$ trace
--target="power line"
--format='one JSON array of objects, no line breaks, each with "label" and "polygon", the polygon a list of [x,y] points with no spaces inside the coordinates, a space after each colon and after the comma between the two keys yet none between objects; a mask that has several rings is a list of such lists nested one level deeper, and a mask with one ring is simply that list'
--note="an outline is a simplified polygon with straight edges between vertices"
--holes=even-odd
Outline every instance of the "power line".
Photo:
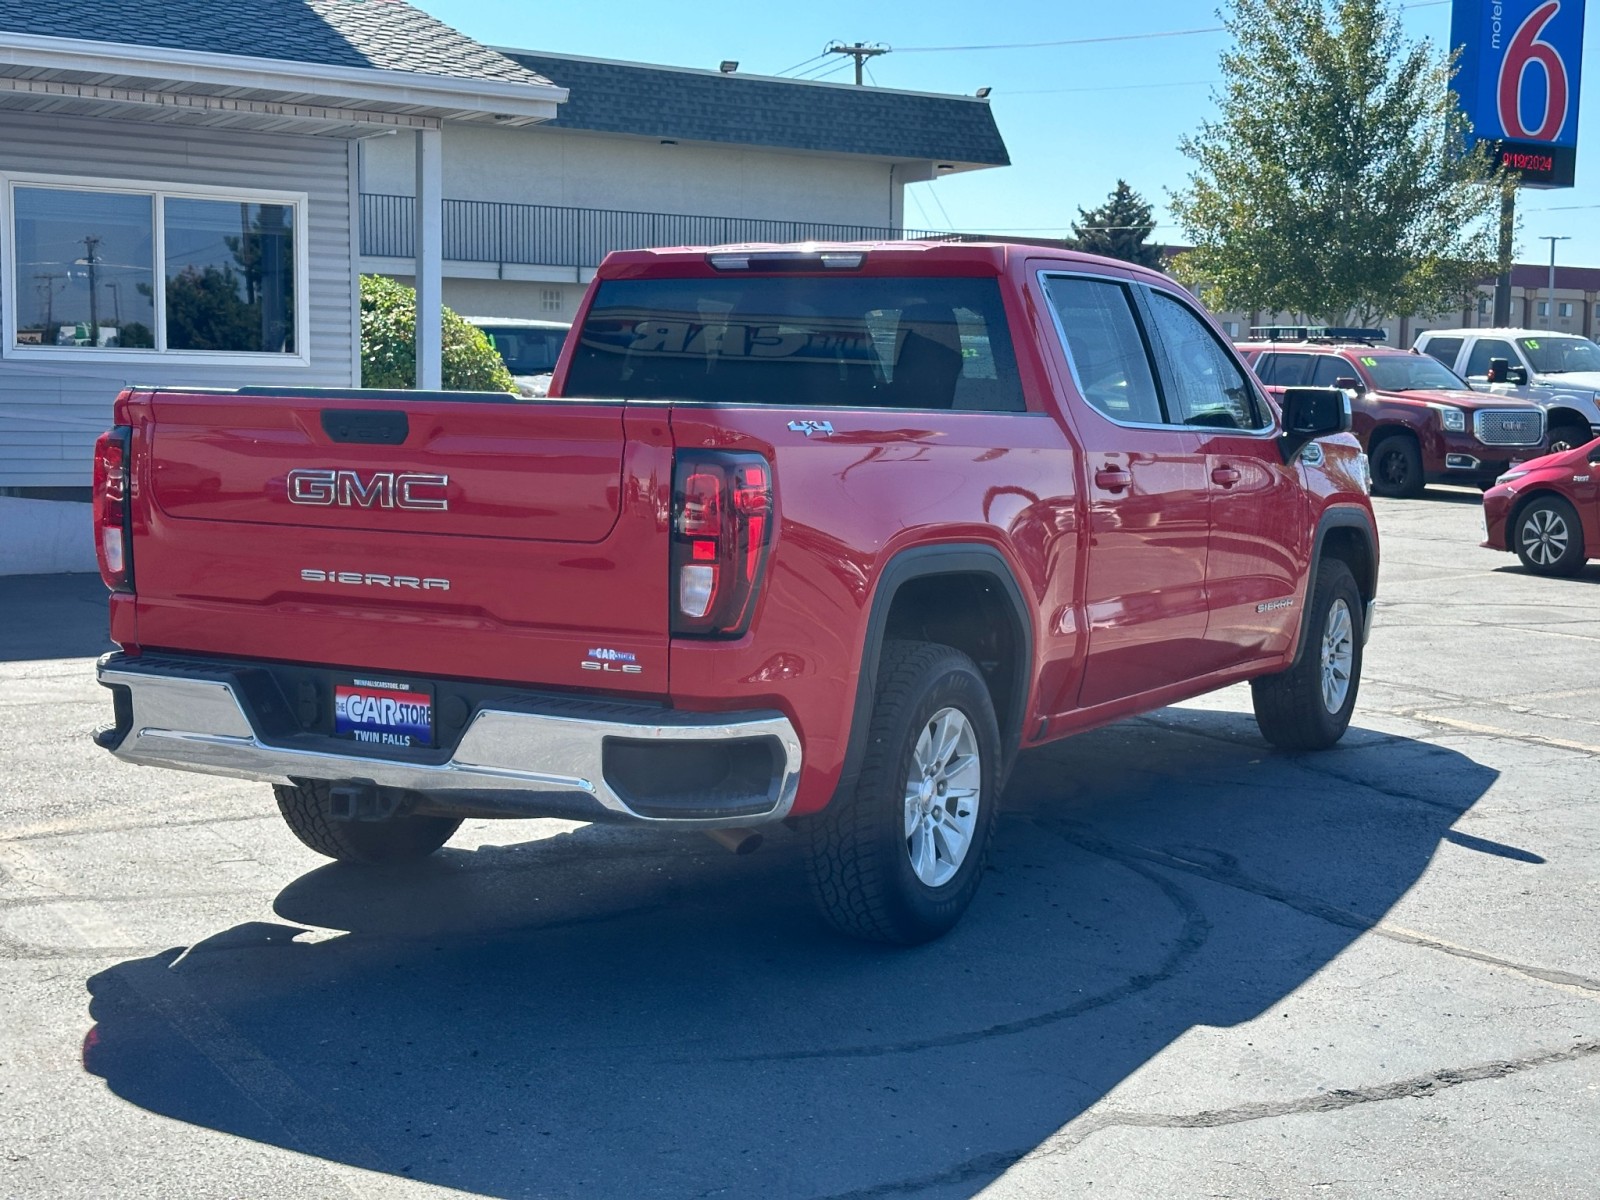
[{"label": "power line", "polygon": [[824,60],[809,67],[799,72],[793,77],[799,79],[816,78],[848,68],[849,63],[835,60],[825,53],[819,57]]},{"label": "power line", "polygon": [[800,69],[827,57],[827,52],[825,51],[810,58],[778,72],[778,76],[785,76],[792,72]]},{"label": "power line", "polygon": [[954,46],[896,47],[898,53],[920,53],[988,51],[1034,48],[1044,48],[1177,37],[1219,32],[1225,32],[1225,27],[1218,26],[1193,29],[1046,41]]},{"label": "power line", "polygon": [[[918,53],[988,51],[1072,46],[1202,35],[1227,31],[1223,25],[1190,29],[1043,41],[951,46],[895,47],[897,53]],[[1419,0],[1419,2],[1400,5],[1402,10],[1440,6],[1453,0]]]},{"label": "power line", "polygon": [[798,81],[819,81],[830,77],[848,69],[852,65],[848,62],[839,62],[837,63],[825,64],[820,68],[813,68],[811,72],[795,77]]},{"label": "power line", "polygon": [[1187,86],[1211,86],[1219,84],[1220,80],[1204,80],[1200,81],[1176,81],[1160,83],[1086,86],[1066,88],[1005,90],[996,94],[1003,97],[1109,91],[1118,90],[1135,90]]}]

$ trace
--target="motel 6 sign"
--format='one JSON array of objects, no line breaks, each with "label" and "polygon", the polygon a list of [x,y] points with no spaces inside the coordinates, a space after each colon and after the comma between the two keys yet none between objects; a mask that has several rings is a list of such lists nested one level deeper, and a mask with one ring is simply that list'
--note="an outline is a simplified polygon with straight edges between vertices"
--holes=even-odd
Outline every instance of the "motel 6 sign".
[{"label": "motel 6 sign", "polygon": [[1451,45],[1462,49],[1454,86],[1477,141],[1490,143],[1500,163],[1520,172],[1523,187],[1572,187],[1576,160],[1584,0],[1453,0]]}]

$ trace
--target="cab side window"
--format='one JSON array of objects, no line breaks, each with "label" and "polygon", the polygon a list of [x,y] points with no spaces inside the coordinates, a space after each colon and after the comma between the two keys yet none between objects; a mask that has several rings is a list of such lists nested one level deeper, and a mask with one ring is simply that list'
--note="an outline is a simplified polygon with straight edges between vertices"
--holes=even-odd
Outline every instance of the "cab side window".
[{"label": "cab side window", "polygon": [[1266,386],[1285,387],[1301,386],[1304,382],[1311,356],[1303,353],[1267,353],[1260,356],[1255,365],[1257,376]]},{"label": "cab side window", "polygon": [[1492,358],[1505,358],[1512,365],[1517,365],[1521,361],[1510,342],[1498,339],[1483,338],[1478,340],[1473,347],[1464,374],[1469,377],[1487,377],[1489,361]]},{"label": "cab side window", "polygon": [[1080,394],[1093,408],[1113,420],[1129,424],[1164,424],[1164,419],[1151,365],[1126,286],[1115,282],[1077,277],[1058,276],[1045,278],[1044,288],[1064,336],[1070,363]]},{"label": "cab side window", "polygon": [[1185,305],[1161,291],[1149,291],[1151,315],[1167,361],[1162,374],[1172,421],[1188,426],[1248,430],[1264,429],[1269,423],[1246,374],[1202,320]]},{"label": "cab side window", "polygon": [[1323,355],[1315,356],[1315,363],[1308,386],[1317,387],[1335,387],[1337,379],[1357,377],[1356,369],[1342,358],[1335,355]]},{"label": "cab side window", "polygon": [[1430,338],[1422,348],[1423,352],[1435,358],[1453,371],[1464,339],[1440,337],[1442,338]]}]

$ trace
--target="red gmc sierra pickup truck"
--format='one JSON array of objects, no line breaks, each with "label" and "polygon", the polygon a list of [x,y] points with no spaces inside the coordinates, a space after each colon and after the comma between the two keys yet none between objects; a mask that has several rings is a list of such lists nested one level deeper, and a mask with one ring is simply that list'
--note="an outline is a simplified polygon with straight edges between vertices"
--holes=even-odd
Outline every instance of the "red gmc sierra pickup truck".
[{"label": "red gmc sierra pickup truck", "polygon": [[1002,788],[1018,750],[1247,679],[1263,735],[1284,748],[1322,749],[1342,737],[1355,703],[1379,563],[1366,471],[1342,392],[1293,387],[1271,402],[1207,315],[1165,276],[1117,262],[1027,245],[888,244],[635,251],[610,255],[587,295],[545,401],[465,392],[128,389],[96,451],[96,526],[117,651],[98,664],[115,712],[96,740],[124,761],[268,781],[290,829],[313,850],[343,861],[387,862],[431,854],[465,818],[551,816],[710,829],[728,843],[777,821],[801,835],[821,912],[844,933],[905,944],[938,936],[955,923],[976,891]]}]

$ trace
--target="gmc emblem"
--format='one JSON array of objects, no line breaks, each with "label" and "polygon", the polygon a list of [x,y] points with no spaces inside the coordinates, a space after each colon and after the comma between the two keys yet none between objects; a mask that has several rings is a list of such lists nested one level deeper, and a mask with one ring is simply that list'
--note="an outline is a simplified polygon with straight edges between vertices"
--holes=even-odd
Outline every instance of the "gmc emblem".
[{"label": "gmc emblem", "polygon": [[443,493],[449,483],[447,475],[384,471],[371,473],[364,479],[360,472],[344,469],[294,469],[287,475],[287,495],[290,503],[306,505],[438,511],[448,511],[448,499]]}]

